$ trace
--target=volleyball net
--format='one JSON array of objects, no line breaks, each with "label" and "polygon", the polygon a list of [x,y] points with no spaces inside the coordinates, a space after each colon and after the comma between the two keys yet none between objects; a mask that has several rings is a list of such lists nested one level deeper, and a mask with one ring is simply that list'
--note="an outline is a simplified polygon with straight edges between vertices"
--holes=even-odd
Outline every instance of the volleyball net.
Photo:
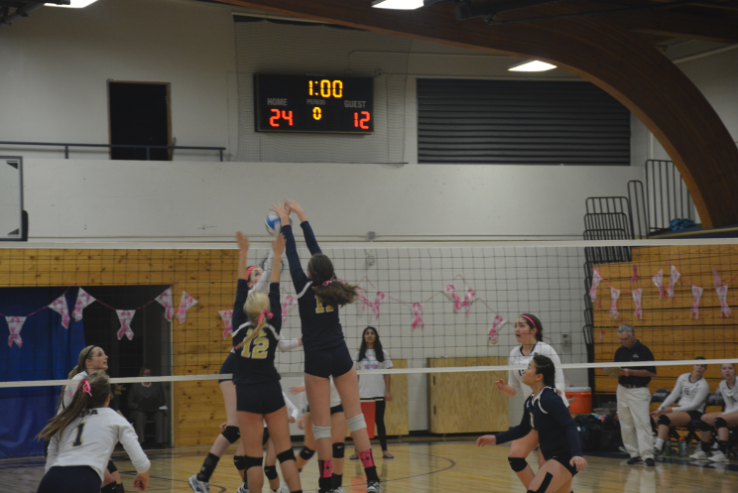
[{"label": "volleyball net", "polygon": [[[375,326],[383,346],[402,367],[388,372],[487,371],[506,369],[508,354],[517,344],[513,325],[522,312],[534,314],[542,321],[544,341],[554,347],[565,369],[589,371],[588,383],[600,391],[614,391],[615,380],[593,371],[610,363],[618,346],[617,328],[625,322],[634,326],[637,338],[651,349],[659,365],[686,364],[697,356],[719,361],[737,357],[738,334],[732,287],[738,277],[738,241],[695,240],[668,244],[661,242],[528,242],[512,244],[393,244],[325,245],[324,252],[332,258],[338,276],[360,288],[359,301],[341,309],[341,320],[350,353],[359,350],[363,329]],[[123,248],[119,245],[82,248],[0,248],[0,337],[9,344],[0,344],[0,386],[49,385],[64,380],[84,347],[94,345],[106,350],[110,376],[133,381],[145,366],[157,380],[215,380],[230,348],[230,319],[235,295],[238,252],[233,245],[157,245],[152,248]],[[281,278],[283,333],[287,338],[301,337],[296,295],[283,257]],[[301,375],[304,359],[302,349],[277,354],[276,365],[282,375]],[[263,265],[269,249],[258,245],[250,250],[249,264]],[[300,247],[304,265],[310,254]]]}]

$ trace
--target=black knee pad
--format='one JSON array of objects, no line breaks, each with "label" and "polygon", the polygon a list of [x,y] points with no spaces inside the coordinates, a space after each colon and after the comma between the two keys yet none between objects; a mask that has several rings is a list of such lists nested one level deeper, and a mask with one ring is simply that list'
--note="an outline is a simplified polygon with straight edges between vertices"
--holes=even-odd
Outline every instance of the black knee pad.
[{"label": "black knee pad", "polygon": [[550,473],[546,473],[546,475],[538,490],[528,490],[528,492],[526,493],[545,493],[550,483],[554,476]]},{"label": "black knee pad", "polygon": [[344,458],[345,452],[345,444],[342,442],[338,443],[335,443],[332,445],[333,449],[333,458],[341,459]]},{"label": "black knee pad", "polygon": [[671,422],[670,418],[666,415],[663,414],[659,416],[657,424],[662,425],[671,426]]},{"label": "black knee pad", "polygon": [[301,458],[307,461],[311,459],[315,453],[315,450],[309,449],[306,445],[305,447],[304,445],[299,454]]},{"label": "black knee pad", "polygon": [[112,460],[109,460],[107,467],[108,472],[112,474],[115,472],[117,472],[117,469],[115,465]]},{"label": "black knee pad", "polygon": [[728,428],[728,424],[727,423],[723,418],[719,417],[714,420],[716,430],[720,428]]},{"label": "black knee pad", "polygon": [[264,470],[266,476],[269,480],[273,480],[278,478],[278,472],[277,474],[276,466],[266,466],[265,465]]},{"label": "black knee pad", "polygon": [[713,427],[704,421],[700,420],[698,427],[699,430],[705,432],[711,431]]},{"label": "black knee pad", "polygon": [[101,488],[101,493],[115,493],[115,492],[117,485],[115,481],[114,481]]},{"label": "black knee pad", "polygon": [[241,471],[245,470],[246,466],[245,460],[245,456],[240,456],[234,455],[233,460],[235,466],[237,470]]},{"label": "black knee pad", "polygon": [[236,426],[226,426],[225,430],[221,434],[228,440],[230,444],[232,444],[239,440],[240,436],[240,429]]},{"label": "black knee pad", "polygon": [[514,472],[520,472],[524,470],[528,465],[528,464],[525,458],[508,457],[509,464]]},{"label": "black knee pad", "polygon": [[253,467],[257,467],[261,468],[261,467],[263,463],[263,457],[256,457],[244,456],[244,470],[247,470]]},{"label": "black knee pad", "polygon": [[294,452],[292,448],[289,449],[279,454],[277,454],[277,458],[281,464],[285,462],[290,460],[294,461],[296,460]]}]

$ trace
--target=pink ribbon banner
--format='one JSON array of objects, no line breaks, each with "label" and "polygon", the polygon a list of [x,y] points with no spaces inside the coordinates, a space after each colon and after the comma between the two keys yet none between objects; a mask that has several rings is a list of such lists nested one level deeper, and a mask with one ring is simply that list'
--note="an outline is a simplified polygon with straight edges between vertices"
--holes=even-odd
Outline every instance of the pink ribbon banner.
[{"label": "pink ribbon banner", "polygon": [[634,315],[636,319],[643,319],[642,300],[642,289],[640,288],[632,291],[633,299],[635,303],[635,308]]},{"label": "pink ribbon banner", "polygon": [[375,316],[375,319],[379,319],[380,312],[379,307],[380,303],[384,302],[385,297],[384,293],[378,291],[375,296],[375,298],[374,302],[370,304],[371,309]]},{"label": "pink ribbon banner", "polygon": [[364,291],[361,287],[357,287],[357,292],[359,296],[360,301],[362,302],[361,309],[363,311],[365,311],[367,307],[369,307],[371,304],[364,294],[363,295]]},{"label": "pink ribbon banner", "polygon": [[728,285],[720,286],[716,290],[721,306],[721,314],[726,318],[730,316],[731,311],[727,303]]},{"label": "pink ribbon banner", "polygon": [[470,287],[469,287],[466,292],[464,300],[462,303],[462,307],[464,305],[466,314],[470,313],[472,303],[473,303],[476,297],[476,294],[474,290]]},{"label": "pink ribbon banner", "polygon": [[223,339],[227,339],[227,336],[232,333],[232,320],[233,310],[219,310],[219,314],[224,324]]},{"label": "pink ribbon banner", "polygon": [[136,311],[136,310],[116,310],[121,324],[121,327],[117,333],[118,340],[121,340],[123,336],[127,337],[129,341],[133,339],[134,334],[130,326],[131,321]]},{"label": "pink ribbon banner", "polygon": [[180,324],[184,324],[186,320],[186,312],[199,302],[183,290],[181,299],[180,304],[177,311],[176,316]]},{"label": "pink ribbon banner", "polygon": [[291,308],[295,302],[295,298],[289,294],[284,297],[284,301],[282,303],[282,326],[286,325],[287,320],[289,312]]},{"label": "pink ribbon banner", "polygon": [[699,307],[700,299],[703,293],[703,288],[696,286],[692,286],[691,290],[692,290],[693,303],[690,312],[690,316],[696,318],[694,319],[699,319]]},{"label": "pink ribbon banner", "polygon": [[617,301],[620,295],[620,290],[611,287],[610,291],[611,293],[611,298],[610,317],[614,319],[618,318],[619,314],[617,306]]},{"label": "pink ribbon banner", "polygon": [[506,322],[500,315],[496,315],[493,321],[492,326],[489,331],[488,336],[488,341],[490,345],[495,345],[498,341],[499,332],[502,327]]},{"label": "pink ribbon banner", "polygon": [[714,278],[714,285],[716,288],[722,286],[723,283],[722,282],[719,276],[718,271],[716,268],[713,268],[712,271]]},{"label": "pink ribbon banner", "polygon": [[593,269],[593,275],[592,284],[589,293],[590,298],[593,303],[597,299],[596,292],[597,288],[602,281],[602,277],[597,269]]},{"label": "pink ribbon banner", "polygon": [[424,329],[424,323],[422,319],[422,308],[421,303],[413,303],[412,306],[413,319],[412,324],[412,328],[415,329],[419,326],[422,329]]},{"label": "pink ribbon banner", "polygon": [[47,306],[54,311],[60,314],[62,318],[62,326],[66,329],[68,329],[70,320],[70,315],[67,304],[65,295],[62,295],[49,305]]},{"label": "pink ribbon banner", "polygon": [[675,285],[681,275],[680,273],[674,265],[671,265],[670,272],[669,284],[666,291],[668,295],[669,299],[673,299],[675,295],[675,290],[674,292]]},{"label": "pink ribbon banner", "polygon": [[172,291],[171,287],[168,288],[155,299],[158,302],[165,307],[165,316],[167,320],[171,322],[172,318],[174,314],[174,308],[173,304]]},{"label": "pink ribbon banner", "polygon": [[653,276],[652,280],[659,290],[659,298],[662,299],[664,298],[665,294],[663,286],[663,272],[664,271],[660,270]]},{"label": "pink ribbon banner", "polygon": [[10,334],[8,340],[8,344],[11,348],[14,342],[18,348],[22,348],[23,342],[20,334],[23,325],[27,317],[19,316],[5,316],[6,321],[8,325]]},{"label": "pink ribbon banner", "polygon": [[73,308],[72,317],[76,321],[82,320],[83,316],[83,311],[85,307],[86,307],[97,300],[90,295],[80,287],[78,290],[78,294],[74,309]]}]

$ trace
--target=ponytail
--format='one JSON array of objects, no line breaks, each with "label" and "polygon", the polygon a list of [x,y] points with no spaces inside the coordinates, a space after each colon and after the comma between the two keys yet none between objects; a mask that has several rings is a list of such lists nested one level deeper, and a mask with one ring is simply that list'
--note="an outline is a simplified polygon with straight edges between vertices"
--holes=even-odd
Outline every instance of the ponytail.
[{"label": "ponytail", "polygon": [[334,307],[339,307],[354,302],[358,297],[357,286],[351,285],[341,280],[336,278],[333,265],[329,257],[321,253],[313,256],[308,263],[308,268],[316,295],[320,298],[324,305],[328,305]]},{"label": "ponytail", "polygon": [[270,307],[270,299],[266,294],[256,291],[251,291],[248,295],[247,299],[244,305],[244,312],[248,315],[249,322],[254,329],[236,348],[240,349],[244,347],[248,347],[251,342],[262,334],[269,318],[271,318]]},{"label": "ponytail", "polygon": [[[91,345],[84,348],[80,353],[78,357],[78,363],[69,373],[67,377],[68,380],[72,378],[86,369],[86,360],[91,358],[94,349],[99,346]],[[63,399],[65,387],[62,387],[62,391],[59,398],[57,405],[57,410],[61,406]]]}]

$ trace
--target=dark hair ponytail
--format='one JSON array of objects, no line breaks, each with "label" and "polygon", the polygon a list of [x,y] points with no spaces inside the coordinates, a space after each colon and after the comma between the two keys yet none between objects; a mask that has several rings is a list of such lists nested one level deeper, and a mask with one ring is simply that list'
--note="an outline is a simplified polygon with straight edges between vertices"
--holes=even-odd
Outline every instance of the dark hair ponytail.
[{"label": "dark hair ponytail", "polygon": [[536,369],[536,375],[540,374],[543,375],[543,381],[545,386],[555,388],[555,374],[556,370],[553,361],[548,357],[541,355],[535,355],[533,359]]},{"label": "dark hair ponytail", "polygon": [[383,349],[380,341],[379,336],[377,329],[371,326],[367,326],[364,330],[362,334],[361,343],[357,359],[357,363],[361,361],[365,358],[366,354],[367,348],[365,337],[366,332],[370,329],[374,331],[375,337],[374,348],[376,357],[379,362],[383,362],[384,358]]},{"label": "dark hair ponytail", "polygon": [[332,262],[326,255],[320,253],[312,256],[308,264],[308,268],[316,295],[320,297],[321,301],[326,305],[337,307],[352,303],[358,298],[357,286],[351,285],[341,280],[336,279]]},{"label": "dark hair ponytail", "polygon": [[537,341],[541,342],[543,339],[542,333],[543,329],[542,324],[538,318],[534,315],[526,313],[520,315],[531,330],[538,329],[535,335]]}]

